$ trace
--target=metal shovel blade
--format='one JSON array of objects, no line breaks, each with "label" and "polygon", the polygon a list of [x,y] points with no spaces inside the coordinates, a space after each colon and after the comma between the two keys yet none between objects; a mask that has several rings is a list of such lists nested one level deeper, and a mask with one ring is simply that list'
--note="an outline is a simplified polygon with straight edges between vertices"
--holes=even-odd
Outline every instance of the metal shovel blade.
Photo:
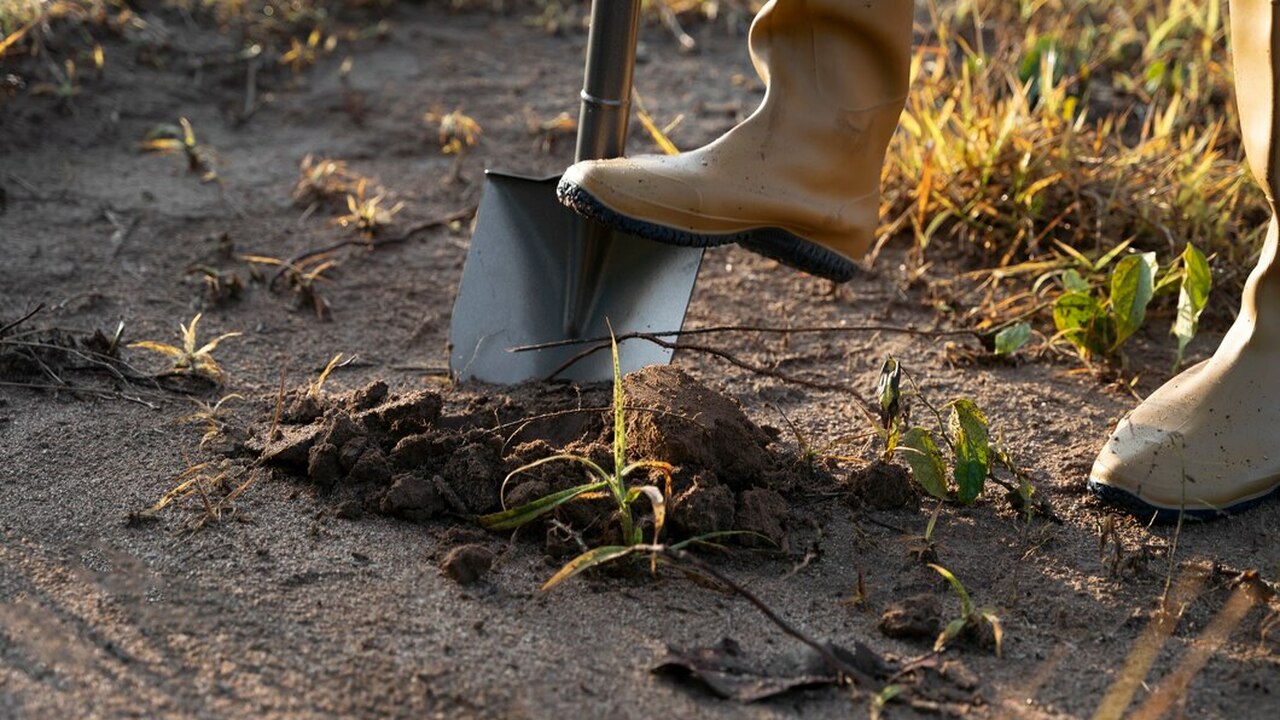
[{"label": "metal shovel blade", "polygon": [[[512,384],[555,377],[581,382],[605,381],[613,377],[610,352],[600,350],[560,370],[589,345],[573,345],[516,353],[511,348],[570,339],[608,337],[610,324],[615,334],[667,332],[682,325],[701,260],[702,249],[665,245],[601,228],[561,205],[554,194],[559,177],[533,178],[489,171],[452,317],[450,369],[457,377],[499,384]],[[618,345],[622,372],[669,362],[673,351],[643,339],[631,339]],[[590,260],[584,265],[582,261],[584,236],[589,236]]]}]

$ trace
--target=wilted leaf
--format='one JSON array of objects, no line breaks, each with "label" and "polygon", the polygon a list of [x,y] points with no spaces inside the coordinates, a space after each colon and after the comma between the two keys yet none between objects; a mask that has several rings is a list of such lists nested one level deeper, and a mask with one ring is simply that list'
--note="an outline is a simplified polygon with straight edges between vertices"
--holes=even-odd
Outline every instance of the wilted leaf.
[{"label": "wilted leaf", "polygon": [[1116,264],[1111,280],[1110,304],[1115,323],[1115,337],[1111,344],[1111,349],[1117,347],[1140,328],[1145,318],[1146,309],[1154,294],[1155,264],[1155,253],[1126,256]]},{"label": "wilted leaf", "polygon": [[900,393],[901,367],[896,359],[889,357],[883,362],[878,382],[877,394],[879,401],[879,412],[883,427],[889,428],[900,413]]},{"label": "wilted leaf", "polygon": [[1000,355],[1011,355],[1026,344],[1032,338],[1032,328],[1028,322],[1021,322],[1005,328],[998,332],[995,337],[995,354]]},{"label": "wilted leaf", "polygon": [[1175,368],[1181,365],[1186,347],[1197,332],[1200,315],[1206,305],[1212,284],[1210,269],[1204,255],[1193,245],[1188,243],[1181,257],[1184,271],[1180,289],[1177,314],[1172,331],[1178,341],[1178,349]]},{"label": "wilted leaf", "polygon": [[954,477],[958,488],[957,499],[964,504],[972,503],[980,495],[990,468],[990,445],[987,420],[979,408],[970,400],[960,399],[951,403],[951,413],[948,420],[948,432],[955,452]]},{"label": "wilted leaf", "polygon": [[937,498],[945,500],[949,497],[946,480],[946,470],[943,458],[929,431],[921,427],[912,427],[905,433],[900,441],[898,449],[909,466],[915,479],[926,492]]},{"label": "wilted leaf", "polygon": [[545,591],[574,576],[589,569],[624,557],[639,551],[650,549],[645,546],[638,545],[628,546],[604,546],[592,549],[578,556],[565,565],[554,575],[544,583],[541,589]]}]

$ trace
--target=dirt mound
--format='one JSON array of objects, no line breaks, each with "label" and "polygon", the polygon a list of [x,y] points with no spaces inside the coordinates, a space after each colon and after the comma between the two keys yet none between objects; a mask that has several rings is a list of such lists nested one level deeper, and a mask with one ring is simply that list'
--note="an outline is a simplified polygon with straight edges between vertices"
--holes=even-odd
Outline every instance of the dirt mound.
[{"label": "dirt mound", "polygon": [[[370,512],[422,523],[447,514],[466,518],[519,505],[584,481],[581,469],[568,463],[550,463],[513,475],[504,490],[503,478],[531,463],[565,452],[585,457],[608,469],[612,464],[612,412],[608,387],[577,391],[548,387],[515,389],[510,397],[476,397],[446,410],[446,398],[433,391],[393,394],[384,383],[376,382],[346,395],[332,398],[302,391],[289,395],[277,417],[263,418],[249,447],[264,464],[311,483],[339,517],[356,518]],[[679,369],[649,368],[625,377],[629,458],[662,460],[677,466],[668,503],[669,535],[683,537],[729,529],[746,529],[782,544],[786,533],[787,503],[778,490],[792,485],[790,464],[770,447],[773,437],[749,420],[735,401],[704,386]],[[590,500],[566,504],[547,525],[549,550],[562,541],[551,537],[568,529],[590,543],[605,538],[613,508],[608,501]]]}]

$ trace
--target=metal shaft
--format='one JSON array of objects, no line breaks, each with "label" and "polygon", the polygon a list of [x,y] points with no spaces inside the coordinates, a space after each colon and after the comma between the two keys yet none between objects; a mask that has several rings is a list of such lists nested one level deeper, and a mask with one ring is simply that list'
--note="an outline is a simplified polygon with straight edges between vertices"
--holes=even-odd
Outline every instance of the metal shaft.
[{"label": "metal shaft", "polygon": [[[630,115],[630,103],[640,20],[641,0],[594,0],[592,5],[575,161],[615,158],[624,154]],[[610,233],[595,223],[583,220],[566,259],[566,296],[563,327],[566,337],[579,337],[590,318],[600,290],[599,281],[610,241]]]}]

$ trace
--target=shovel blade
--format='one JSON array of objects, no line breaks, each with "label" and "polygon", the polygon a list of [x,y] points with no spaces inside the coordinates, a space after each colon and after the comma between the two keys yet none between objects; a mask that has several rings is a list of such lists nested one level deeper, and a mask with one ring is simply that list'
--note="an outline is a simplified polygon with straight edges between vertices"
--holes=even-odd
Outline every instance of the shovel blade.
[{"label": "shovel blade", "polygon": [[[530,178],[489,171],[453,312],[450,336],[450,368],[456,377],[498,384],[512,384],[555,377],[580,382],[607,381],[613,376],[609,351],[595,352],[556,372],[590,345],[581,344],[515,353],[510,348],[566,340],[608,337],[610,324],[616,335],[669,331],[681,328],[701,260],[702,249],[670,246],[611,231],[604,232],[559,203],[554,192],[559,178]],[[673,351],[640,338],[619,343],[620,362],[623,373],[651,365],[669,363]],[[591,268],[582,268],[581,238],[591,231],[599,250]],[[575,307],[574,332],[566,327],[566,307]],[[581,278],[587,282],[588,291],[574,290]]]}]

